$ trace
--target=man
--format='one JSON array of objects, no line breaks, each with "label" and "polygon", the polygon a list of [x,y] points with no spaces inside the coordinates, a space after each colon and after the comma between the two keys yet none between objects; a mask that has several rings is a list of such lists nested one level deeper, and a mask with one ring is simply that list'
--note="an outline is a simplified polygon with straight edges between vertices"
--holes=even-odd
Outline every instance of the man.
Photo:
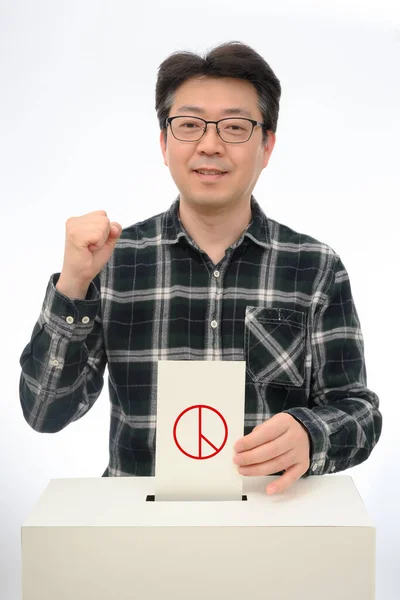
[{"label": "man", "polygon": [[64,262],[61,273],[51,276],[39,319],[21,358],[20,400],[26,421],[37,431],[56,432],[86,414],[102,390],[105,366],[108,362],[111,409],[109,463],[104,476],[154,475],[155,435],[158,359],[184,360],[246,360],[245,436],[236,442],[233,459],[242,475],[282,475],[266,489],[268,493],[282,492],[302,476],[338,472],[366,460],[380,437],[382,420],[377,396],[367,388],[362,336],[346,270],[339,257],[329,246],[267,218],[252,194],[260,173],[267,165],[274,147],[281,89],[279,81],[262,57],[246,45],[230,42],[214,49],[204,58],[191,53],[174,53],[161,64],[155,91],[162,154],[180,193],[168,211],[123,230],[102,210],[67,220]]}]

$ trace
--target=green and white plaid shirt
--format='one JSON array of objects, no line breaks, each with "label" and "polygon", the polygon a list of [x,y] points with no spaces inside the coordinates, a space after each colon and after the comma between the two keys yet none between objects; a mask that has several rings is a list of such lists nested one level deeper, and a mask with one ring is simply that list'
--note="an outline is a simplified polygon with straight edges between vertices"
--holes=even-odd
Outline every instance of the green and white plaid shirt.
[{"label": "green and white plaid shirt", "polygon": [[228,250],[218,265],[214,264],[189,236],[179,221],[179,196],[168,211],[124,229],[110,260],[92,283],[84,300],[69,299],[55,289],[59,274],[51,275],[40,315],[21,357],[20,401],[26,421],[38,432],[56,432],[83,416],[95,402],[103,387],[105,367],[107,363],[111,413],[109,463],[104,476],[154,476],[156,434],[157,360],[246,360],[245,420],[244,435],[276,413],[287,412],[304,425],[311,438],[311,464],[306,476],[341,471],[365,461],[380,437],[382,422],[378,398],[367,386],[362,334],[346,270],[337,254],[328,246],[268,218],[252,196],[252,221],[244,233]]}]

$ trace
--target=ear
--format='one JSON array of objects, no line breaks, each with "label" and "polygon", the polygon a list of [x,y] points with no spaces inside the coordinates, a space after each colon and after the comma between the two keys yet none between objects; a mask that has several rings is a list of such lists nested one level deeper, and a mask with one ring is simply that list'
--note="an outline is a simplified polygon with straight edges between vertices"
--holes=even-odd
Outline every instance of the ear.
[{"label": "ear", "polygon": [[164,163],[167,167],[168,166],[167,155],[167,145],[164,138],[166,132],[164,128],[160,133],[160,145],[162,153],[164,159]]},{"label": "ear", "polygon": [[264,146],[264,153],[263,168],[265,168],[268,164],[271,155],[275,145],[276,140],[276,136],[274,132],[268,130],[268,133],[267,131],[268,136],[266,142]]}]

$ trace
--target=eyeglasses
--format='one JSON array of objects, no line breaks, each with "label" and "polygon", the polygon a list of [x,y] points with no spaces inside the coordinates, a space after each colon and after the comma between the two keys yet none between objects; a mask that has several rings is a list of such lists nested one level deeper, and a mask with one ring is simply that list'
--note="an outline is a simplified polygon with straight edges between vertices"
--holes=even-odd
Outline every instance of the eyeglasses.
[{"label": "eyeglasses", "polygon": [[243,143],[249,140],[256,126],[265,127],[263,123],[251,119],[243,118],[224,118],[217,121],[207,121],[199,117],[185,116],[175,116],[166,118],[166,127],[170,126],[172,134],[177,140],[187,142],[194,142],[198,141],[205,135],[208,124],[215,124],[217,133],[222,140],[227,143]]}]

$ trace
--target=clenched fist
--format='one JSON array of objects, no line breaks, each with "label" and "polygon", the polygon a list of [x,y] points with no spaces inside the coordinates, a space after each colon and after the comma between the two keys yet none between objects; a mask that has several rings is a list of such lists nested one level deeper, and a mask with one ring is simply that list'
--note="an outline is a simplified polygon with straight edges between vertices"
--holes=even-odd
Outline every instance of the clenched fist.
[{"label": "clenched fist", "polygon": [[69,218],[66,223],[66,233],[64,259],[62,270],[56,288],[63,294],[72,298],[84,299],[92,280],[102,269],[111,257],[118,239],[123,228],[116,222],[110,222],[104,210],[92,212],[82,216]]}]

